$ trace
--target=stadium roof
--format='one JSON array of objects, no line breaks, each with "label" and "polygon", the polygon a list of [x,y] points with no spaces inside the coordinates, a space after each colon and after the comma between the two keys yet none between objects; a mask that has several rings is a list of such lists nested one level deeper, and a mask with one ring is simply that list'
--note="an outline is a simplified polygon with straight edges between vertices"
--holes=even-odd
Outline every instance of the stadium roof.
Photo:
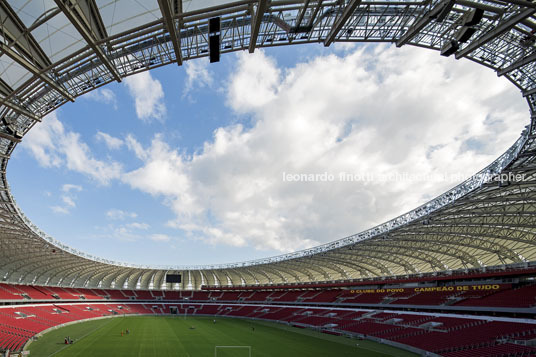
[{"label": "stadium roof", "polygon": [[[161,288],[166,272],[178,272],[183,274],[182,288],[198,288],[202,285],[231,285],[300,282],[376,277],[530,262],[536,260],[536,183],[534,160],[536,153],[535,133],[536,109],[536,3],[525,0],[360,1],[284,0],[267,1],[155,0],[150,1],[112,0],[60,0],[32,1],[11,0],[0,2],[0,161],[0,279],[16,283],[95,287]],[[207,56],[242,50],[254,52],[256,48],[308,43],[359,42],[393,42],[398,46],[411,45],[438,50],[443,54],[471,60],[490,68],[508,79],[521,90],[532,114],[525,131],[509,150],[477,175],[421,207],[370,230],[311,249],[255,261],[211,266],[183,267],[135,266],[92,257],[64,245],[43,233],[24,216],[11,195],[6,177],[6,167],[11,154],[24,135],[46,115],[68,101],[113,81],[160,66]],[[493,180],[500,173],[523,174],[523,179]],[[209,23],[211,18],[220,18],[220,26],[215,22]]]}]

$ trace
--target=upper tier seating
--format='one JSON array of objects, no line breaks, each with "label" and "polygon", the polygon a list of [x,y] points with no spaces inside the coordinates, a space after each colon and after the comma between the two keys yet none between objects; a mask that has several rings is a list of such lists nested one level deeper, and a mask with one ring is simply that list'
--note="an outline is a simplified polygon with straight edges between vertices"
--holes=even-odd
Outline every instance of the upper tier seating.
[{"label": "upper tier seating", "polygon": [[206,291],[175,291],[96,289],[34,286],[0,283],[0,302],[17,300],[30,301],[96,301],[102,300],[121,301],[179,301],[206,302],[250,302],[282,304],[325,305],[338,305],[348,307],[369,307],[373,308],[389,306],[410,306],[418,309],[423,306],[447,306],[451,310],[465,310],[469,307],[489,308],[489,311],[504,311],[510,308],[530,308],[536,305],[536,285],[504,284],[493,284],[493,288],[482,288],[490,285],[453,285],[446,287],[393,288],[379,289],[373,288],[313,290],[275,290],[271,291],[249,290],[227,291],[216,290]]},{"label": "upper tier seating", "polygon": [[531,307],[536,305],[536,285],[528,285],[511,289],[503,289],[496,292],[474,296],[461,301],[456,305],[465,306],[475,306],[498,307]]},{"label": "upper tier seating", "polygon": [[272,292],[269,296],[268,299],[275,302],[292,302],[303,301],[304,297],[302,296],[306,294],[309,292],[301,291],[274,291],[276,292]]},{"label": "upper tier seating", "polygon": [[22,295],[22,291],[16,289],[12,286],[13,285],[0,283],[0,300],[21,300],[25,298]]}]

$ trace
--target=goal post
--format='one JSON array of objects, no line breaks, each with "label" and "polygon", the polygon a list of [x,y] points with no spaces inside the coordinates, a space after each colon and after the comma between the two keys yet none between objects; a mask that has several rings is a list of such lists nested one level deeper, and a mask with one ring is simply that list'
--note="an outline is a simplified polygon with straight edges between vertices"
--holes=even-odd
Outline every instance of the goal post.
[{"label": "goal post", "polygon": [[251,357],[251,346],[215,346],[214,355],[214,357]]}]

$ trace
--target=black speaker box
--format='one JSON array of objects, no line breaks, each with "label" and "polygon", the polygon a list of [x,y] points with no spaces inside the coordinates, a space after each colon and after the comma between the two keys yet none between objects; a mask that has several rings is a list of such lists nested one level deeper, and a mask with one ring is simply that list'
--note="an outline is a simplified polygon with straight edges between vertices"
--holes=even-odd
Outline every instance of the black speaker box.
[{"label": "black speaker box", "polygon": [[219,62],[220,60],[220,35],[212,35],[214,36],[209,36],[209,53],[210,63]]},{"label": "black speaker box", "polygon": [[216,17],[214,18],[210,18],[209,21],[209,34],[213,34],[221,31],[221,22],[220,17]]}]

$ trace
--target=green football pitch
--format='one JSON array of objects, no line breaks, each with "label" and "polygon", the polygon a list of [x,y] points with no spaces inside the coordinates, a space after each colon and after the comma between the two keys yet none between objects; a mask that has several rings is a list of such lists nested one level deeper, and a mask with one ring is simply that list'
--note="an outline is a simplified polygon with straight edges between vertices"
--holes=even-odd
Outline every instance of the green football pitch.
[{"label": "green football pitch", "polygon": [[[215,318],[205,317],[137,316],[128,316],[82,322],[50,331],[28,346],[31,357],[66,356],[114,356],[159,356],[223,357],[274,356],[278,357],[353,356],[416,356],[411,353],[374,342],[324,334],[314,331],[268,322],[226,318]],[[75,342],[70,345],[64,345],[64,339],[68,336]],[[126,335],[127,328],[130,332]]]}]

